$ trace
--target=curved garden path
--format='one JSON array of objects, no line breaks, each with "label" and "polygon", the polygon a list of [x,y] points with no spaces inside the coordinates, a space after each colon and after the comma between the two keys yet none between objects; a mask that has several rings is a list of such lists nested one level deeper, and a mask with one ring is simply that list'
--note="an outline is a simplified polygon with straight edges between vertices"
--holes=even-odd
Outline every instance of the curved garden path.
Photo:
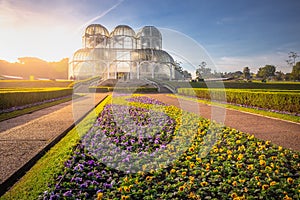
[{"label": "curved garden path", "polygon": [[1,190],[5,188],[13,182],[11,179],[15,176],[17,177],[16,173],[19,173],[20,169],[37,155],[44,151],[45,147],[54,141],[70,128],[74,123],[83,116],[99,102],[105,98],[108,94],[90,94],[90,95],[78,98],[77,100],[67,102],[28,114],[11,119],[0,122],[0,193],[1,195]]},{"label": "curved garden path", "polygon": [[192,112],[199,114],[204,118],[213,119],[218,122],[220,122],[229,127],[234,128],[240,131],[252,134],[256,137],[264,140],[268,140],[275,144],[298,151],[300,151],[300,123],[296,123],[263,116],[231,109],[227,109],[216,106],[207,105],[202,103],[198,103],[191,101],[168,96],[165,94],[151,94],[150,97],[155,98],[163,102],[173,105],[177,106],[187,111]]}]

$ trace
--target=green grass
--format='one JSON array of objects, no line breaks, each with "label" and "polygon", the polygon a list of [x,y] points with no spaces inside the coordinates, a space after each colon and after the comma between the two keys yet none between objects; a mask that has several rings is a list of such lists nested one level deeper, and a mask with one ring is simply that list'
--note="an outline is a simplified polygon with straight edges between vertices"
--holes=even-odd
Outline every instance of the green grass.
[{"label": "green grass", "polygon": [[74,147],[78,144],[82,133],[86,133],[94,123],[96,117],[102,110],[106,103],[112,100],[110,96],[103,101],[91,112],[75,127],[59,142],[44,155],[21,179],[18,183],[13,186],[9,191],[0,198],[0,200],[13,199],[28,199],[36,200],[42,192],[48,189],[48,184],[54,184],[55,179],[54,181],[53,177],[55,177],[62,171],[64,166],[64,162],[72,155]]},{"label": "green grass", "polygon": [[248,108],[235,105],[218,103],[209,101],[210,100],[197,99],[180,95],[176,95],[176,96],[172,94],[173,95],[168,95],[170,96],[180,98],[197,102],[202,103],[209,105],[214,105],[224,107],[231,109],[247,112],[261,115],[275,118],[289,121],[294,122],[300,123],[300,117],[295,116],[286,114],[276,113],[268,111],[255,109],[253,108]]},{"label": "green grass", "polygon": [[4,113],[0,114],[0,122],[5,120],[20,116],[26,114],[30,113],[46,108],[56,105],[72,100],[72,97],[68,97],[66,98],[65,98],[55,101],[39,105],[27,108],[20,110],[13,111],[8,113]]}]

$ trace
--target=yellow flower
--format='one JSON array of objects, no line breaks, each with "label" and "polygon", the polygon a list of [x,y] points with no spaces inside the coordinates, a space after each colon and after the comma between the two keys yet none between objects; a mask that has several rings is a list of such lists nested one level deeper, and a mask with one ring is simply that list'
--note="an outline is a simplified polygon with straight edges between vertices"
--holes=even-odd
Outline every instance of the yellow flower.
[{"label": "yellow flower", "polygon": [[248,191],[247,187],[245,187],[244,190],[245,193],[249,192]]},{"label": "yellow flower", "polygon": [[250,140],[254,139],[254,135],[249,135],[248,138]]},{"label": "yellow flower", "polygon": [[182,176],[186,176],[186,172],[184,171],[180,174],[182,174]]},{"label": "yellow flower", "polygon": [[129,199],[129,196],[121,196],[121,199],[124,200]]},{"label": "yellow flower", "polygon": [[235,186],[237,186],[237,182],[235,181],[233,181],[232,185]]},{"label": "yellow flower", "polygon": [[192,199],[196,199],[197,197],[194,192],[190,192],[190,195],[189,193],[188,198]]},{"label": "yellow flower", "polygon": [[148,176],[146,177],[146,181],[151,181],[153,178],[154,177]]},{"label": "yellow flower", "polygon": [[285,195],[283,199],[286,200],[292,200],[292,198],[287,195]]},{"label": "yellow flower", "polygon": [[200,184],[203,188],[204,187],[208,185],[208,183],[204,181],[205,182],[201,182]]},{"label": "yellow flower", "polygon": [[255,165],[251,164],[247,166],[248,171],[249,170],[253,170],[254,168],[254,166]]},{"label": "yellow flower", "polygon": [[186,160],[190,160],[191,158],[191,156],[187,156],[186,159]]},{"label": "yellow flower", "polygon": [[265,143],[266,145],[270,145],[271,142],[270,141],[266,141]]},{"label": "yellow flower", "polygon": [[97,195],[97,200],[102,200],[103,196],[103,193],[101,192],[100,191]]},{"label": "yellow flower", "polygon": [[180,192],[184,191],[185,187],[186,186],[180,186],[179,189]]},{"label": "yellow flower", "polygon": [[214,173],[217,173],[218,171],[218,169],[213,170]]},{"label": "yellow flower", "polygon": [[266,164],[267,163],[263,160],[260,160],[260,165],[265,166]]},{"label": "yellow flower", "polygon": [[272,168],[268,166],[266,166],[265,170],[268,171],[272,171]]},{"label": "yellow flower", "polygon": [[259,182],[257,182],[257,185],[260,186],[262,184]]},{"label": "yellow flower", "polygon": [[258,182],[259,179],[259,176],[255,176],[255,178]]},{"label": "yellow flower", "polygon": [[126,192],[130,192],[130,187],[124,186],[124,191]]},{"label": "yellow flower", "polygon": [[198,157],[195,159],[199,162],[202,162],[202,159]]},{"label": "yellow flower", "polygon": [[260,155],[259,158],[259,160],[264,160],[265,159],[265,155]]},{"label": "yellow flower", "polygon": [[294,180],[293,179],[289,177],[288,179],[287,177],[287,181],[289,184],[293,184]]},{"label": "yellow flower", "polygon": [[295,159],[300,157],[297,155],[299,154],[293,154],[293,158],[295,158]]},{"label": "yellow flower", "polygon": [[232,193],[231,196],[233,198],[235,198],[239,196],[235,193]]},{"label": "yellow flower", "polygon": [[242,160],[243,156],[243,154],[239,154],[237,158],[237,160],[240,160],[238,161]]},{"label": "yellow flower", "polygon": [[241,140],[236,140],[236,144],[240,144],[241,142]]},{"label": "yellow flower", "polygon": [[175,173],[177,171],[175,169],[171,169],[170,172],[171,173]]},{"label": "yellow flower", "polygon": [[272,181],[270,184],[270,186],[273,186],[277,184],[276,181]]},{"label": "yellow flower", "polygon": [[239,163],[235,165],[237,166],[236,167],[240,169],[241,169],[243,165]]},{"label": "yellow flower", "polygon": [[283,147],[282,146],[278,146],[278,150],[281,151],[283,150]]},{"label": "yellow flower", "polygon": [[277,157],[276,156],[272,156],[271,158],[273,161],[277,160]]},{"label": "yellow flower", "polygon": [[228,155],[227,158],[229,161],[232,157],[232,155]]},{"label": "yellow flower", "polygon": [[190,163],[190,168],[193,169],[195,165],[194,163]]},{"label": "yellow flower", "polygon": [[189,150],[190,152],[194,152],[194,147],[190,147]]},{"label": "yellow flower", "polygon": [[231,155],[232,153],[232,151],[231,150],[227,150],[227,154]]},{"label": "yellow flower", "polygon": [[264,184],[262,187],[263,190],[267,190],[269,187],[269,185]]},{"label": "yellow flower", "polygon": [[247,180],[243,179],[239,179],[240,184],[241,183],[243,183]]}]

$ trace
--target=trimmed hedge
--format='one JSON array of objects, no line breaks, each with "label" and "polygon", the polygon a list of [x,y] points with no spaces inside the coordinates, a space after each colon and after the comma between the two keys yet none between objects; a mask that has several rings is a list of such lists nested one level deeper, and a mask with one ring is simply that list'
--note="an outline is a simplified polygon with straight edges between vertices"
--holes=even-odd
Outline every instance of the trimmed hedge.
[{"label": "trimmed hedge", "polygon": [[99,93],[112,92],[132,93],[147,93],[158,92],[157,88],[138,87],[89,87],[89,92]]},{"label": "trimmed hedge", "polygon": [[285,111],[293,113],[300,113],[300,93],[292,92],[273,92],[253,91],[249,90],[219,89],[207,89],[193,88],[195,89],[187,88],[179,88],[177,93],[190,96],[196,96],[199,98],[201,98],[218,101],[225,101],[231,103],[244,105],[258,107],[272,110]]},{"label": "trimmed hedge", "polygon": [[15,90],[17,91],[12,90],[8,91],[2,90],[0,93],[0,109],[7,109],[12,107],[25,105],[43,101],[55,98],[72,95],[73,91],[71,88],[50,88],[38,89],[34,88],[30,89],[27,88],[26,90]]}]

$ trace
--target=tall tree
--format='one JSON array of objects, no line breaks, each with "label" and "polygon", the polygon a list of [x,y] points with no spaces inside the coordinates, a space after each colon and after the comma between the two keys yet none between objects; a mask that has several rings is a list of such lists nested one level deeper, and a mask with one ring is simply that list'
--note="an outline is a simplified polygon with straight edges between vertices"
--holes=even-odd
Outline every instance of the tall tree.
[{"label": "tall tree", "polygon": [[244,67],[243,71],[243,75],[245,79],[250,80],[251,76],[250,72],[250,68],[248,67]]},{"label": "tall tree", "polygon": [[204,62],[200,62],[202,63],[200,64],[198,69],[196,69],[196,78],[199,80],[206,78],[210,78],[212,74],[211,69],[207,67],[206,68],[207,63],[203,61]]},{"label": "tall tree", "polygon": [[288,53],[289,57],[288,55],[289,59],[285,61],[290,65],[295,66],[296,64],[296,58],[300,56],[296,54],[298,53],[292,51]]},{"label": "tall tree", "polygon": [[258,72],[257,73],[257,77],[259,77],[265,79],[269,78],[273,76],[275,76],[276,67],[273,65],[266,65],[265,67],[259,68]]},{"label": "tall tree", "polygon": [[293,67],[291,74],[293,80],[298,80],[299,82],[300,78],[300,62],[297,62]]}]

